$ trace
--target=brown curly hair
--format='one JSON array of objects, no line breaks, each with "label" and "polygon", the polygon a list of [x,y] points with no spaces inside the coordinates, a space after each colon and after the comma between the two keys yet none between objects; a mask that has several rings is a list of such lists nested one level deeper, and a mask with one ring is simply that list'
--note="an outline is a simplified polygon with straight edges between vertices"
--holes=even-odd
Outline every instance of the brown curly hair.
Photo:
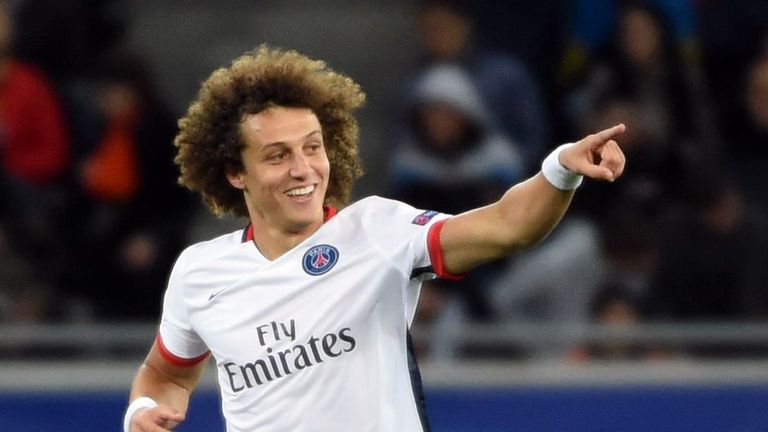
[{"label": "brown curly hair", "polygon": [[215,215],[221,215],[228,212],[238,216],[249,216],[242,191],[232,186],[227,179],[227,173],[244,171],[242,152],[246,146],[241,133],[241,123],[247,115],[256,114],[274,106],[309,108],[319,119],[330,164],[330,175],[325,204],[341,207],[347,204],[354,180],[363,174],[357,150],[358,140],[358,124],[351,112],[365,103],[365,95],[358,84],[348,77],[332,70],[322,61],[311,59],[295,51],[275,49],[262,44],[258,49],[246,53],[233,61],[229,67],[216,70],[203,84],[196,100],[191,104],[187,113],[179,122],[180,130],[173,143],[179,150],[175,160],[181,171],[179,182],[190,190],[201,193],[204,201]]}]

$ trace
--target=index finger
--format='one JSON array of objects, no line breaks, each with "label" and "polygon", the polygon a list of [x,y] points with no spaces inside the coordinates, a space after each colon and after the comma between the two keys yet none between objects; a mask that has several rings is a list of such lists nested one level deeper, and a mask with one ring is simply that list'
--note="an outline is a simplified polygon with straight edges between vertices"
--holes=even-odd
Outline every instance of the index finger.
[{"label": "index finger", "polygon": [[611,139],[615,136],[619,134],[624,132],[626,128],[624,124],[620,123],[610,128],[600,131],[596,135],[602,142],[606,142]]}]

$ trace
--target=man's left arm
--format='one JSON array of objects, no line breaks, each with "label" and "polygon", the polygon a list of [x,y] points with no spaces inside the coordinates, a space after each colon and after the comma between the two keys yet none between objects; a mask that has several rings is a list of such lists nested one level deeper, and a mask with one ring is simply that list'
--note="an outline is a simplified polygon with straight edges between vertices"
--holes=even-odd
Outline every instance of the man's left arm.
[{"label": "man's left arm", "polygon": [[625,164],[625,157],[614,138],[624,131],[625,125],[621,124],[588,136],[572,145],[563,148],[552,162],[559,165],[553,170],[544,168],[548,175],[541,172],[529,179],[510,188],[500,200],[490,205],[455,216],[446,221],[440,233],[440,244],[442,249],[445,270],[453,274],[461,274],[481,264],[509,254],[513,251],[533,245],[544,239],[558,223],[565,213],[574,194],[576,175],[612,182],[622,174]]}]

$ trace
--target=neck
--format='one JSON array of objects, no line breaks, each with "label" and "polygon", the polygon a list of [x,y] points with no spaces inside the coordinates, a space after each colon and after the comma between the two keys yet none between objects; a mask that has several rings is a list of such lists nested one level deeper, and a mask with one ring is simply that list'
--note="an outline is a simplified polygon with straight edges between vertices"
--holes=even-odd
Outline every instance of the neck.
[{"label": "neck", "polygon": [[278,258],[298,245],[319,230],[323,223],[336,215],[337,210],[333,207],[324,205],[317,220],[307,225],[302,226],[286,227],[271,223],[269,221],[266,214],[261,213],[246,202],[249,214],[249,218],[251,223],[250,231],[247,235],[247,239],[253,242],[265,258],[272,261]]},{"label": "neck", "polygon": [[286,226],[271,220],[268,214],[263,213],[247,204],[253,231],[252,240],[258,248],[261,253],[269,260],[275,260],[295,247],[316,232],[322,225],[324,221],[324,213],[321,213],[315,221],[306,225],[296,226]]},{"label": "neck", "polygon": [[287,231],[266,225],[268,224],[256,223],[252,220],[253,228],[253,241],[261,252],[268,260],[273,261],[292,249],[314,233],[320,227],[322,223],[317,224],[302,230],[294,231]]}]

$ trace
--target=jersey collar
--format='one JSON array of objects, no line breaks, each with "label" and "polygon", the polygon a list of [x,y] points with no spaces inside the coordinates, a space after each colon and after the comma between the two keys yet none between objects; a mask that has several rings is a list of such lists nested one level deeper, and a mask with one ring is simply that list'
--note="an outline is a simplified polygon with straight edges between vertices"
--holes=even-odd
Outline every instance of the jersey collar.
[{"label": "jersey collar", "polygon": [[[245,227],[241,241],[243,243],[253,241],[254,236],[252,223],[250,223]],[[335,207],[329,206],[323,206],[324,214],[324,222],[326,222],[332,218],[338,213]]]}]

